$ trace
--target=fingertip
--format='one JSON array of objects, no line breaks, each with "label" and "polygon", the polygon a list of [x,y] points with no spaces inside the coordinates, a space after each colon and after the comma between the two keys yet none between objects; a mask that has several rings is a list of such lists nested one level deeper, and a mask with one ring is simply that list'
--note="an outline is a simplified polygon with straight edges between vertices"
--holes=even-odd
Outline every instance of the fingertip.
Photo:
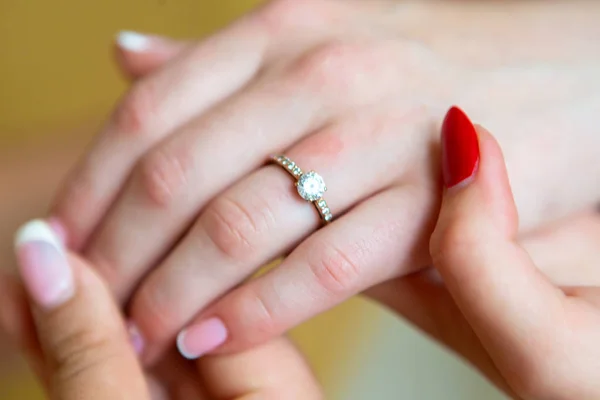
[{"label": "fingertip", "polygon": [[204,355],[213,351],[225,343],[229,335],[227,328],[221,319],[213,317],[191,325],[179,333],[177,337],[177,346],[178,350],[183,357],[190,360],[198,359]]},{"label": "fingertip", "polygon": [[188,351],[186,344],[185,345],[186,337],[185,339],[186,334],[186,330],[184,329],[177,335],[176,342],[176,346],[178,350],[178,351],[185,359],[192,360],[199,358],[199,356],[197,356]]},{"label": "fingertip", "polygon": [[454,105],[447,112],[442,125],[441,131],[442,153],[442,170],[444,183],[447,189],[462,187],[470,182],[477,170],[479,162],[480,154],[477,133],[473,124],[464,111]]},{"label": "fingertip", "polygon": [[120,31],[115,38],[115,54],[117,63],[124,74],[131,78],[136,78],[144,76],[161,67],[179,54],[188,46],[188,42],[175,40],[161,36],[144,34],[132,31]]},{"label": "fingertip", "polygon": [[152,46],[152,38],[148,35],[133,31],[127,30],[122,31],[118,32],[115,38],[115,42],[119,48],[123,49],[123,50],[137,53],[142,52],[148,51]]},{"label": "fingertip", "polygon": [[15,235],[14,243],[16,248],[17,248],[29,242],[36,241],[41,241],[49,244],[59,249],[63,247],[60,239],[51,227],[49,223],[41,219],[36,219],[28,222],[19,228]]},{"label": "fingertip", "polygon": [[14,244],[18,262],[20,275],[32,299],[42,308],[51,309],[58,307],[72,298],[75,293],[75,287],[72,269],[68,260],[63,244],[52,228],[46,221],[37,219],[28,222],[19,229],[15,236]]},{"label": "fingertip", "polygon": [[442,128],[442,161],[444,180],[446,188],[442,210],[444,215],[450,212],[467,216],[471,220],[475,221],[480,217],[490,218],[488,225],[489,230],[496,228],[510,235],[515,235],[518,227],[518,218],[500,145],[489,131],[482,126],[473,124],[463,110],[455,106],[447,112]]}]

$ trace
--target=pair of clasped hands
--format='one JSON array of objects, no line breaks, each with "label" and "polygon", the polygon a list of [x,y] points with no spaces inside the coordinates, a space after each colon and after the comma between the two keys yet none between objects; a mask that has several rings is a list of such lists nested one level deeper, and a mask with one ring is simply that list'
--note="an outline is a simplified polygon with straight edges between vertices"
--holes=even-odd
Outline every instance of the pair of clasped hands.
[{"label": "pair of clasped hands", "polygon": [[[522,236],[500,146],[486,129],[474,126],[457,106],[444,113],[445,101],[462,87],[484,94],[486,84],[498,86],[482,67],[475,73],[407,40],[391,39],[380,4],[277,1],[258,10],[204,41],[194,43],[124,32],[119,36],[117,54],[120,66],[136,82],[60,192],[49,218],[28,223],[15,235],[20,280],[2,277],[1,323],[4,329],[19,343],[52,399],[320,399],[320,388],[297,350],[282,335],[290,328],[360,292],[389,307],[473,364],[480,372],[511,397],[527,399],[600,399],[600,290],[594,288],[593,273],[574,260],[547,256],[560,242],[568,245],[579,232],[600,237],[591,212]],[[288,173],[266,162],[270,154],[282,152],[306,170],[313,169],[324,177],[329,189],[325,196],[336,219],[323,228],[312,204],[300,199]],[[247,281],[263,264],[289,253],[278,267]],[[538,215],[526,214],[527,229],[542,225]]]}]

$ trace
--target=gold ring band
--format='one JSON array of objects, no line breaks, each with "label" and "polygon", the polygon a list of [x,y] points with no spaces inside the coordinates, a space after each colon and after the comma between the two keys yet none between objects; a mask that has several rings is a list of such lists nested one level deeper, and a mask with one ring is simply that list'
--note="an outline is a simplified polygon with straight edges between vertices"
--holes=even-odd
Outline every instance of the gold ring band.
[{"label": "gold ring band", "polygon": [[327,188],[323,179],[320,175],[313,171],[303,173],[302,169],[294,162],[288,158],[282,155],[271,156],[271,161],[278,165],[287,171],[296,181],[296,186],[298,193],[303,199],[313,203],[318,212],[321,219],[326,224],[332,221],[333,216],[323,196]]}]

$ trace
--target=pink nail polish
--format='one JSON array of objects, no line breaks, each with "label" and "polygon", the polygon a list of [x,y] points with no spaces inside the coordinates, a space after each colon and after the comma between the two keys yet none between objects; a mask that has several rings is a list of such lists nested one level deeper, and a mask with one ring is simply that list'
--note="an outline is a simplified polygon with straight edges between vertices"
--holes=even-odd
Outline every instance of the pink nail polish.
[{"label": "pink nail polish", "polygon": [[141,355],[145,347],[145,342],[142,335],[140,331],[134,323],[128,320],[127,324],[127,328],[129,335],[131,343],[137,355]]},{"label": "pink nail polish", "polygon": [[177,338],[177,346],[180,353],[187,359],[196,359],[214,350],[221,345],[227,340],[228,334],[227,329],[222,321],[217,318],[211,318],[191,326],[181,331]]},{"label": "pink nail polish", "polygon": [[70,299],[74,293],[74,282],[72,272],[67,260],[63,245],[49,224],[41,220],[35,220],[26,224],[17,232],[15,240],[15,248],[19,265],[19,271],[25,286],[29,294],[38,305],[44,308],[55,308]]}]

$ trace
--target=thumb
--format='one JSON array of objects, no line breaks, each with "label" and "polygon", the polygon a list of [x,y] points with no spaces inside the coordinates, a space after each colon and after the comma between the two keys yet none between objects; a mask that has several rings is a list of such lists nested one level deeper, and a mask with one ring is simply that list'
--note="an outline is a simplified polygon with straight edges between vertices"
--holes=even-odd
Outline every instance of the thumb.
[{"label": "thumb", "polygon": [[430,244],[432,258],[450,293],[479,338],[501,370],[514,370],[515,363],[526,363],[532,353],[543,352],[543,344],[536,342],[537,338],[547,337],[557,323],[556,318],[562,314],[564,295],[543,276],[531,261],[527,253],[515,241],[518,225],[517,214],[500,148],[492,136],[482,128],[476,129],[460,109],[453,107],[447,114],[442,129],[442,143],[445,192],[438,222]]},{"label": "thumb", "polygon": [[19,271],[29,296],[34,318],[34,324],[43,351],[50,384],[50,398],[63,400],[78,399],[123,399],[148,400],[144,378],[134,350],[130,343],[122,318],[108,290],[92,269],[80,259],[67,253],[51,227],[40,219],[28,223],[17,232],[15,245],[19,264]]},{"label": "thumb", "polygon": [[143,34],[130,31],[121,31],[116,38],[116,47],[115,52],[116,60],[122,72],[129,77],[134,79],[149,74],[174,58],[186,49],[190,44],[189,42],[176,40],[160,36]]}]

